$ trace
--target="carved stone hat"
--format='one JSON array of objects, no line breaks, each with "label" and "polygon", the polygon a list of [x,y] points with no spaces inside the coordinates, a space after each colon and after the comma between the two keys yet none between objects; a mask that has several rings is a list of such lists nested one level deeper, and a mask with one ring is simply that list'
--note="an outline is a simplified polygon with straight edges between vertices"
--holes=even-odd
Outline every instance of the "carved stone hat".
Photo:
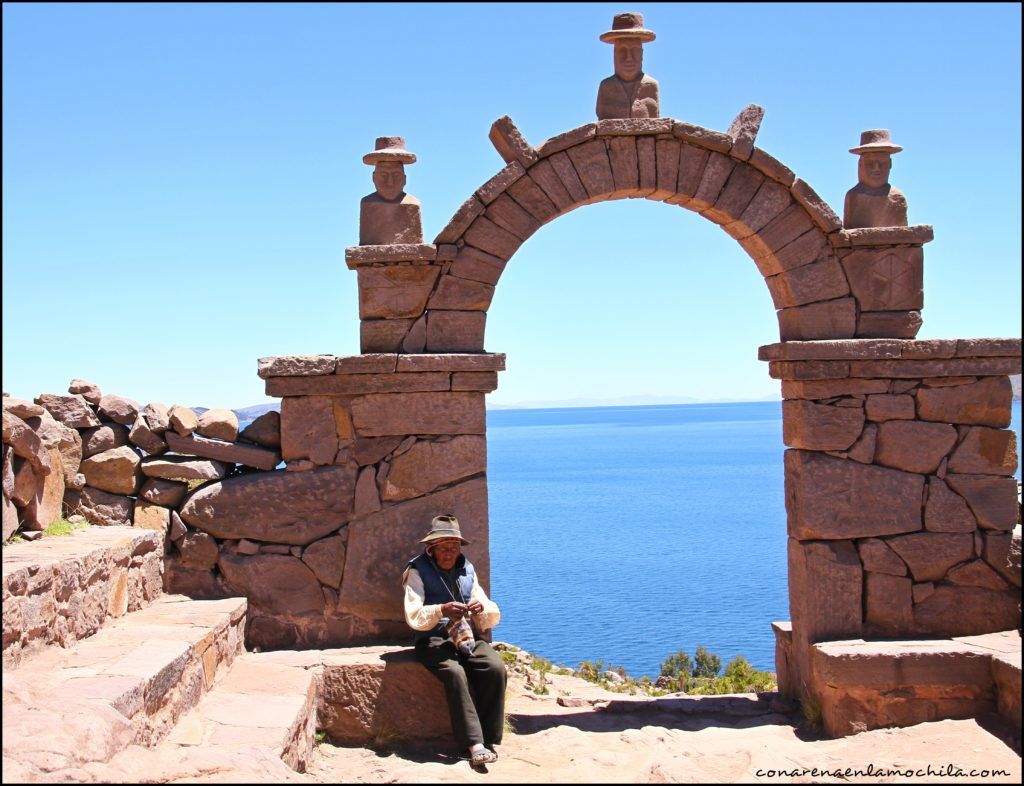
[{"label": "carved stone hat", "polygon": [[849,150],[849,152],[859,155],[872,152],[897,153],[903,150],[902,146],[892,143],[889,130],[887,129],[864,130],[861,134],[860,145]]},{"label": "carved stone hat", "polygon": [[628,12],[614,15],[612,29],[600,35],[600,40],[607,43],[614,43],[617,39],[638,38],[644,43],[653,41],[657,35],[653,31],[644,27],[644,19],[642,14],[638,12]]},{"label": "carved stone hat", "polygon": [[460,539],[463,545],[471,543],[461,536],[460,528],[458,520],[453,514],[445,514],[433,517],[431,524],[431,528],[427,535],[418,542],[423,543],[429,543],[438,540],[456,538]]},{"label": "carved stone hat", "polygon": [[382,162],[398,162],[404,164],[411,164],[416,162],[416,155],[405,149],[405,139],[400,136],[385,136],[376,138],[374,151],[363,156],[364,164],[375,165]]}]

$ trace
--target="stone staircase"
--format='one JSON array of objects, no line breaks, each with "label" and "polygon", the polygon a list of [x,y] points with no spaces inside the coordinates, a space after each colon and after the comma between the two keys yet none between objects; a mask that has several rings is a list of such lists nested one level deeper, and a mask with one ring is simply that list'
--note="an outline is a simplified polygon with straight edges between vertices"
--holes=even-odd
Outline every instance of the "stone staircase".
[{"label": "stone staircase", "polygon": [[316,723],[317,672],[285,664],[244,650],[246,599],[194,600],[178,595],[166,595],[152,581],[152,568],[163,556],[163,542],[159,533],[127,527],[92,527],[65,537],[5,546],[3,555],[4,661],[3,686],[3,780],[28,782],[173,780],[183,776],[260,770],[264,779],[283,780],[306,767],[313,745]]}]

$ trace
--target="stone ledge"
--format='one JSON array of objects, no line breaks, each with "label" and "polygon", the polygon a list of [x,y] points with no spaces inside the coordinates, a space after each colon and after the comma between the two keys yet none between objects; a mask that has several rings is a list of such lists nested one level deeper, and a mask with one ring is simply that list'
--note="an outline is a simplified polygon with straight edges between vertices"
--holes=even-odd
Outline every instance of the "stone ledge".
[{"label": "stone ledge", "polygon": [[759,347],[758,358],[764,361],[787,360],[839,360],[868,359],[872,360],[977,358],[996,357],[1014,358],[1021,356],[1021,339],[1017,338],[942,339],[920,340],[898,339],[861,339],[782,342]]},{"label": "stone ledge", "polygon": [[432,372],[505,371],[506,354],[502,353],[438,353],[422,354],[368,353],[353,356],[311,355],[266,357],[259,360],[258,376],[264,380],[293,378],[362,375],[382,376],[391,374]]},{"label": "stone ledge", "polygon": [[905,245],[919,245],[930,242],[934,239],[933,225],[912,225],[904,227],[878,227],[851,229],[843,229],[829,236],[833,246],[842,247]]},{"label": "stone ledge", "polygon": [[431,261],[437,258],[437,244],[394,244],[392,245],[370,245],[349,247],[345,249],[345,258],[347,265],[350,269],[355,269],[360,266],[376,263],[415,262]]}]

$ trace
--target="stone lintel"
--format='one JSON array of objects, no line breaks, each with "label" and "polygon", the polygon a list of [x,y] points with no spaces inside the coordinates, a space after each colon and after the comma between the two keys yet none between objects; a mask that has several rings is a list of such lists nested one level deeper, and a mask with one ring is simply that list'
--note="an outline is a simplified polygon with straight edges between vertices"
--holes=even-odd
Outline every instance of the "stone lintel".
[{"label": "stone lintel", "polygon": [[846,246],[860,247],[865,246],[918,245],[930,242],[934,239],[933,225],[912,225],[904,227],[876,227],[852,229],[844,229],[829,236],[836,247]]},{"label": "stone lintel", "polygon": [[351,269],[355,269],[360,266],[376,263],[411,262],[420,262],[436,260],[438,247],[434,244],[391,244],[393,245],[357,246],[346,248],[345,253],[346,264]]},{"label": "stone lintel", "polygon": [[599,120],[596,125],[596,136],[605,136],[659,134],[672,134],[674,120],[670,118],[625,118],[621,119],[613,119]]},{"label": "stone lintel", "polygon": [[916,358],[840,360],[769,360],[769,374],[773,379],[790,380],[820,380],[857,378],[900,379],[987,376],[1003,376],[1021,373],[1021,357],[1003,357],[966,357],[920,359]]},{"label": "stone lintel", "polygon": [[1002,338],[980,339],[942,339],[920,340],[888,339],[862,339],[782,342],[759,347],[758,358],[765,361],[834,360],[901,360],[971,358],[1021,358],[1021,338]]},{"label": "stone lintel", "polygon": [[264,379],[277,376],[314,376],[334,374],[336,359],[333,355],[317,355],[273,356],[258,359],[257,375]]},{"label": "stone lintel", "polygon": [[448,353],[446,354],[407,354],[398,356],[397,367],[397,372],[460,371],[504,371],[506,357],[504,353]]},{"label": "stone lintel", "polygon": [[672,134],[683,141],[721,153],[728,153],[733,145],[733,139],[728,134],[705,128],[681,121],[673,121]]}]

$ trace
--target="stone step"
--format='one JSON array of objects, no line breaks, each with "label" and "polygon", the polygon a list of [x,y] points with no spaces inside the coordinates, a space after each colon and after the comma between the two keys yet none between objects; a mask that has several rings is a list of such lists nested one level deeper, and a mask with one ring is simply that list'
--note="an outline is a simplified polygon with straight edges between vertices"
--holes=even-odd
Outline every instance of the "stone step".
[{"label": "stone step", "polygon": [[[816,644],[812,648],[811,663],[815,694],[820,700],[823,726],[831,736],[838,737],[876,728],[909,726],[928,721],[971,718],[997,709],[1020,729],[1020,682],[1021,638],[1018,630],[950,639],[911,641],[876,641],[852,640]],[[1010,718],[1016,706],[1016,718]]]},{"label": "stone step", "polygon": [[144,607],[162,594],[161,566],[163,555],[163,535],[155,531],[118,526],[92,526],[64,536],[45,537],[33,542],[5,544],[2,552],[3,652],[3,669],[18,665],[23,656],[50,644],[68,647],[96,632],[105,622]]},{"label": "stone step", "polygon": [[181,596],[163,596],[148,607],[129,614],[68,649],[48,647],[22,660],[20,667],[3,671],[3,746],[5,781],[10,771],[54,773],[91,762],[104,762],[131,744],[152,747],[164,739],[181,716],[194,707],[241,652],[247,603],[243,597],[201,602]]}]

